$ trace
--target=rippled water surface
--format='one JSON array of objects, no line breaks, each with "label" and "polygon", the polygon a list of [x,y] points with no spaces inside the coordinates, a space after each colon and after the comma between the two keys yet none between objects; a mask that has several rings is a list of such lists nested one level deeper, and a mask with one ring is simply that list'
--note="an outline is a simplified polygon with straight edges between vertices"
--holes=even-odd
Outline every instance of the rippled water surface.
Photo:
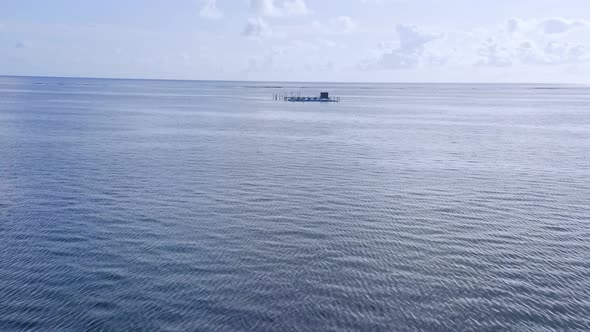
[{"label": "rippled water surface", "polygon": [[[0,77],[0,330],[170,330],[331,331],[354,330],[498,330],[527,331],[590,330],[590,88],[575,86],[491,85],[311,84],[151,81]],[[341,104],[298,104],[272,101],[272,94],[292,90],[313,94],[323,89],[342,96]]]}]

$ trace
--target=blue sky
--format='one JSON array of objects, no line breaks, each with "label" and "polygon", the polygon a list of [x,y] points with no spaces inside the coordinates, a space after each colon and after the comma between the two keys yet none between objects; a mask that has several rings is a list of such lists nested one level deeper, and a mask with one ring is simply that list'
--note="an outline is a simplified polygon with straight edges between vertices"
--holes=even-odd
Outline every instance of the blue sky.
[{"label": "blue sky", "polygon": [[454,82],[551,82],[590,83],[590,1],[584,0],[331,0],[114,0],[89,1],[68,0],[0,0],[0,73],[7,75],[28,75],[245,80],[351,81]]}]

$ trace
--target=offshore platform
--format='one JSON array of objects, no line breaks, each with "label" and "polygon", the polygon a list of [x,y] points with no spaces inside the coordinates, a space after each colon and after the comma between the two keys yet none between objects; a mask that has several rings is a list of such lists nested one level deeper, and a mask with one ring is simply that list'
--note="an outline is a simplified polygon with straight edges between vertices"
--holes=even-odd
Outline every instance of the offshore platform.
[{"label": "offshore platform", "polygon": [[275,101],[296,102],[340,102],[340,97],[336,97],[330,96],[328,92],[322,92],[318,95],[312,96],[303,96],[298,92],[290,92],[283,94],[273,94],[273,98]]}]

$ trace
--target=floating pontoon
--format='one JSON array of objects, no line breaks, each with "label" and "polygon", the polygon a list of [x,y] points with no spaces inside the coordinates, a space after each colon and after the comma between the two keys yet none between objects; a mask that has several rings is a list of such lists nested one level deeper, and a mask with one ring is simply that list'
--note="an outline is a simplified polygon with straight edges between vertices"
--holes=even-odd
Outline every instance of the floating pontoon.
[{"label": "floating pontoon", "polygon": [[287,94],[274,94],[273,99],[278,101],[295,102],[340,102],[340,97],[330,97],[329,92],[322,92],[318,95],[314,96],[303,96],[299,93],[294,93],[292,92]]}]

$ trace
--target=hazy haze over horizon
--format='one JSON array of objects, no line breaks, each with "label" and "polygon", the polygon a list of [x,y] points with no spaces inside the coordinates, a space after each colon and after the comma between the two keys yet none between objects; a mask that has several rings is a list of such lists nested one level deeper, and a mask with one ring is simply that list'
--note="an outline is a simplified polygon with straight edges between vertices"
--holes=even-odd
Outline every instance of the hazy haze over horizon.
[{"label": "hazy haze over horizon", "polygon": [[590,67],[590,2],[578,0],[551,1],[547,0],[531,1],[403,0],[180,0],[169,2],[146,0],[85,2],[62,0],[48,2],[4,0],[0,23],[0,75],[99,77],[208,80],[310,81],[341,82],[347,81],[404,82],[510,82],[589,83]]}]

